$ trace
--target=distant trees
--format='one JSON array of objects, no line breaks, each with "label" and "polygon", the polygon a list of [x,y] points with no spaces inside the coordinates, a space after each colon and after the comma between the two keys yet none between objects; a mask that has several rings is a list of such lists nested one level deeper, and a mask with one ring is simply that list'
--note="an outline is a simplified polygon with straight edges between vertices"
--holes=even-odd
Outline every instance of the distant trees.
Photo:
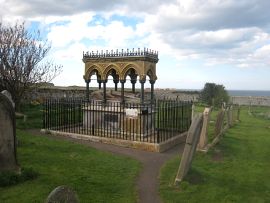
[{"label": "distant trees", "polygon": [[219,106],[223,103],[221,102],[228,102],[229,100],[229,96],[223,85],[219,85],[214,83],[206,83],[200,94],[200,100],[210,106]]},{"label": "distant trees", "polygon": [[13,26],[6,26],[0,21],[0,90],[8,90],[11,94],[16,106],[16,110],[19,110],[22,98],[27,90],[31,87],[40,83],[49,82],[59,74],[63,66],[58,65],[54,65],[51,61],[44,61],[44,59],[47,55],[51,47],[50,43],[46,40],[42,39],[39,31],[29,32],[25,27],[25,23],[17,23]]}]

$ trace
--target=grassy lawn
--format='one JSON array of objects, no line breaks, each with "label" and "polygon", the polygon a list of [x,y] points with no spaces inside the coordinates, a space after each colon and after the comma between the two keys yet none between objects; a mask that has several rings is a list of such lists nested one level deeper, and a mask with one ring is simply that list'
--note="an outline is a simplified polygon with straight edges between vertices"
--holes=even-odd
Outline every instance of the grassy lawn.
[{"label": "grassy lawn", "polygon": [[270,124],[269,119],[264,119],[261,117],[255,117],[248,114],[248,108],[241,108],[241,122],[226,132],[225,136],[218,145],[207,154],[197,153],[193,162],[192,168],[185,181],[182,182],[180,186],[174,186],[174,180],[180,161],[178,156],[166,163],[161,172],[160,179],[160,194],[165,203],[168,202],[252,202],[270,202]]},{"label": "grassy lawn", "polygon": [[136,202],[137,196],[135,189],[135,180],[141,166],[138,162],[132,159],[103,152],[84,146],[66,141],[58,140],[51,138],[35,136],[21,130],[17,130],[18,143],[18,154],[19,164],[23,167],[31,167],[40,174],[36,179],[24,182],[17,185],[5,187],[0,187],[0,202],[7,203],[22,203],[43,202],[51,191],[56,187],[60,185],[67,185],[74,189],[77,193],[81,202],[113,202],[117,203]]},{"label": "grassy lawn", "polygon": [[26,122],[24,122],[23,118],[17,118],[16,121],[16,128],[19,129],[23,129],[36,128],[41,129],[42,127],[42,122],[43,124],[42,117],[42,105],[24,104],[26,105],[23,105],[21,110],[23,114],[24,114],[28,117],[27,118]]}]

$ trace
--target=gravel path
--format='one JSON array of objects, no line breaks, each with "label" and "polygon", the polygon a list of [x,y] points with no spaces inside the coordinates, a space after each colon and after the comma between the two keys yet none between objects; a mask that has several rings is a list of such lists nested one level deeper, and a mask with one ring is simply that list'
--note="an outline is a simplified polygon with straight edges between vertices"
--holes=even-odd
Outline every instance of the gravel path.
[{"label": "gravel path", "polygon": [[183,143],[178,145],[171,149],[167,151],[162,153],[150,152],[134,149],[122,147],[114,145],[106,144],[101,143],[75,139],[67,137],[48,135],[41,134],[38,130],[29,130],[30,134],[39,135],[50,137],[57,139],[63,139],[93,147],[99,150],[106,151],[115,154],[125,155],[133,158],[141,162],[143,167],[136,182],[139,199],[138,203],[160,203],[162,202],[159,196],[159,191],[158,193],[159,185],[159,172],[163,164],[168,160],[174,156],[183,152],[184,146],[184,139]]}]

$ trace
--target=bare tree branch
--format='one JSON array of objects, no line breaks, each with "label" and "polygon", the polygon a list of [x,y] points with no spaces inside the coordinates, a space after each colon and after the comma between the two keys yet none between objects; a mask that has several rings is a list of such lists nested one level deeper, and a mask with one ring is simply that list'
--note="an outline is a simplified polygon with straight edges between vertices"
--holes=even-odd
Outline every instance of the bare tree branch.
[{"label": "bare tree branch", "polygon": [[26,91],[32,86],[41,83],[49,82],[53,79],[60,73],[62,69],[62,65],[56,65],[49,61],[44,61],[44,59],[48,54],[51,48],[51,44],[47,40],[43,40],[40,35],[40,31],[33,32],[29,32],[25,27],[24,23],[21,24],[17,23],[13,26],[4,26],[2,22],[0,22],[0,90],[7,89],[11,93],[17,108],[21,107],[20,106],[21,100]]}]

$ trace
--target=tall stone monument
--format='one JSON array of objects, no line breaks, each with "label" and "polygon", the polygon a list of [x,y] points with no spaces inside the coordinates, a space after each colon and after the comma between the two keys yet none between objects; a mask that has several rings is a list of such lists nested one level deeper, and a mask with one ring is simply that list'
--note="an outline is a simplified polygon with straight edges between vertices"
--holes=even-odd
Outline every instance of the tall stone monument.
[{"label": "tall stone monument", "polygon": [[13,104],[10,97],[9,99],[6,95],[9,92],[5,91],[5,94],[1,93],[0,94],[0,171],[15,170],[15,171],[19,170],[19,167],[17,162],[16,149],[16,139],[15,118],[15,112]]}]

